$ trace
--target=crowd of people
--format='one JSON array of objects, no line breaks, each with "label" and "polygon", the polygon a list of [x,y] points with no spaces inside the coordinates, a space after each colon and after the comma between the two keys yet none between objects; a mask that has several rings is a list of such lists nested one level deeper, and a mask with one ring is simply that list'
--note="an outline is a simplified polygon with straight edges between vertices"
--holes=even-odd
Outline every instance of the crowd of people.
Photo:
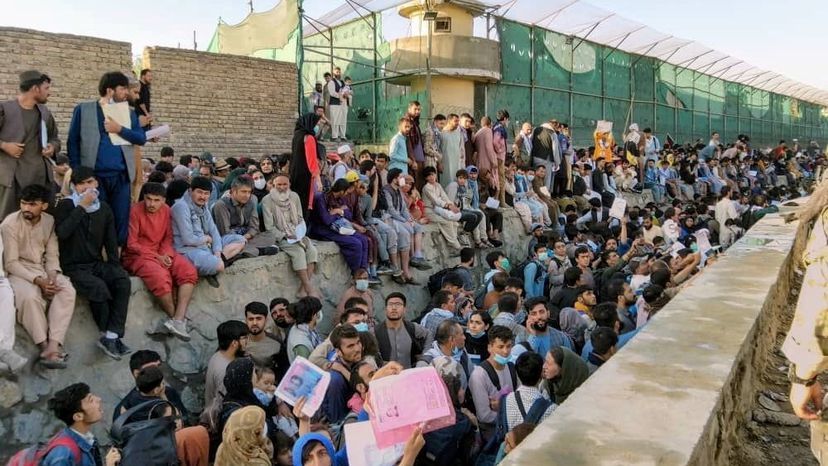
[{"label": "crowd of people", "polygon": [[[297,119],[290,153],[262,157],[216,158],[209,153],[180,155],[164,146],[157,161],[140,153],[152,120],[149,69],[138,80],[116,71],[102,75],[98,100],[79,103],[73,114],[64,155],[54,120],[47,108],[51,78],[35,70],[22,73],[18,98],[0,104],[0,251],[0,371],[20,372],[29,360],[14,351],[15,321],[20,323],[40,349],[38,363],[53,370],[68,367],[63,345],[78,295],[86,298],[101,336],[96,344],[106,356],[118,360],[127,357],[136,385],[114,409],[113,421],[120,428],[134,418],[178,418],[169,454],[185,465],[348,465],[344,424],[370,418],[371,382],[416,367],[435,367],[446,387],[457,418],[453,425],[425,433],[417,429],[405,445],[399,465],[487,465],[496,464],[658,314],[670,300],[748,228],[784,200],[798,196],[825,173],[826,160],[816,143],[759,151],[745,134],[725,146],[714,132],[709,143],[662,146],[652,131],[631,124],[619,145],[605,126],[599,125],[592,148],[574,148],[568,125],[552,119],[538,126],[522,122],[515,133],[506,109],[477,123],[470,114],[437,115],[422,128],[419,102],[411,102],[386,153],[359,152],[345,143],[329,154],[319,140],[329,124],[336,140],[345,138],[339,107],[350,100],[350,90],[337,68],[311,112]],[[206,367],[204,412],[189,414],[176,390],[164,381],[161,355],[147,349],[131,350],[123,340],[131,289],[129,275],[140,277],[168,319],[163,323],[171,338],[188,339],[187,309],[199,279],[219,288],[221,274],[239,260],[286,253],[301,285],[266,303],[254,301],[216,328],[218,348]],[[43,464],[114,465],[136,450],[113,448],[103,457],[90,430],[103,417],[102,401],[80,382],[55,393],[48,406],[68,426],[45,446]],[[329,372],[331,380],[320,409],[312,416],[274,396],[275,389],[298,356]],[[335,242],[352,275],[352,286],[339,297],[337,309],[325,312],[314,279],[320,241]],[[424,251],[425,225],[433,223],[458,265],[434,271],[426,283],[417,283],[410,269],[434,270]],[[383,310],[375,291],[384,275],[404,286],[427,286],[432,303],[424,309],[413,309],[405,293],[385,294]],[[530,242],[526,250],[510,258],[503,250],[503,216],[513,210],[520,219]],[[130,103],[131,125],[121,125],[107,114],[109,104]],[[638,206],[623,201],[646,190],[654,200]],[[335,325],[328,336],[317,331],[324,318]]]}]

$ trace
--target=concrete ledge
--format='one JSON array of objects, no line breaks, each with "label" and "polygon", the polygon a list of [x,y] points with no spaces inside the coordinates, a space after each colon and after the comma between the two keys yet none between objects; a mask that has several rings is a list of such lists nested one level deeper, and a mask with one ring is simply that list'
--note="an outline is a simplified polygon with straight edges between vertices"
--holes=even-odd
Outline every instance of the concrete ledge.
[{"label": "concrete ledge", "polygon": [[764,218],[721,258],[678,295],[626,346],[583,385],[501,463],[507,466],[537,464],[574,465],[700,465],[727,464],[728,452],[738,423],[751,403],[749,382],[757,349],[773,343],[764,341],[766,317],[784,307],[789,296],[789,279],[792,273],[790,255],[797,224],[786,225],[778,215]]}]

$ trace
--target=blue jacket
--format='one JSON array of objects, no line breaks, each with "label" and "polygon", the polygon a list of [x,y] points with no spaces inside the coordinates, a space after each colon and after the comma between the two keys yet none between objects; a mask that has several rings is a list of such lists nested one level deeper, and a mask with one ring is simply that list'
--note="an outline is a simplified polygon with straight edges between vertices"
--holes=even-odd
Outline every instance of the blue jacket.
[{"label": "blue jacket", "polygon": [[[538,267],[542,267],[537,260],[533,260],[524,267],[524,288],[526,299],[541,296],[543,296],[544,285],[548,272],[543,268],[541,273],[536,275]],[[537,275],[537,281],[535,278]]]},{"label": "blue jacket", "polygon": [[81,463],[76,463],[72,452],[69,448],[61,446],[53,449],[43,459],[40,464],[42,466],[96,466],[95,456],[100,457],[100,452],[91,445],[82,437],[68,427],[63,430],[67,435],[73,439],[80,448],[81,454]]}]

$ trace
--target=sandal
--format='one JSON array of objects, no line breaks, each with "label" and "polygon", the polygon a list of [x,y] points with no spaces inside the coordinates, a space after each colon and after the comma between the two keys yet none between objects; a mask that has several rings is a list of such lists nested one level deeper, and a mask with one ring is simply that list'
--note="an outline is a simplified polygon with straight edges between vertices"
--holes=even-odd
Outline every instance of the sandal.
[{"label": "sandal", "polygon": [[392,280],[397,283],[403,285],[407,284],[408,283],[406,279],[406,277],[405,279],[401,273],[400,275],[396,275],[392,277]]},{"label": "sandal", "polygon": [[49,369],[65,369],[67,366],[66,359],[68,355],[61,353],[56,352],[52,352],[40,356],[39,361],[41,365]]}]

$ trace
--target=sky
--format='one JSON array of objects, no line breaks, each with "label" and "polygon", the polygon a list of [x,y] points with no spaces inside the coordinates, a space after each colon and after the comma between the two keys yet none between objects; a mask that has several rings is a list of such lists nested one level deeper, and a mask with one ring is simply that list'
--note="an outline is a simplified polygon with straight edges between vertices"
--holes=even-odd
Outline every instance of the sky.
[{"label": "sky", "polygon": [[[828,90],[828,61],[824,48],[828,42],[828,11],[823,0],[790,0],[779,2],[764,0],[699,0],[679,2],[672,0],[590,0],[593,4],[676,36],[694,40],[762,68],[778,72],[798,81]],[[199,50],[205,49],[213,34],[219,17],[231,25],[241,21],[249,11],[248,0],[145,0],[135,3],[119,3],[123,14],[113,15],[110,0],[0,0],[0,25],[99,37],[133,43],[133,55],[140,55],[144,46],[193,47],[193,30]],[[342,4],[343,0],[306,0],[305,5],[307,15],[318,18],[333,6]],[[276,4],[278,0],[252,0],[256,11],[267,10]]]}]

